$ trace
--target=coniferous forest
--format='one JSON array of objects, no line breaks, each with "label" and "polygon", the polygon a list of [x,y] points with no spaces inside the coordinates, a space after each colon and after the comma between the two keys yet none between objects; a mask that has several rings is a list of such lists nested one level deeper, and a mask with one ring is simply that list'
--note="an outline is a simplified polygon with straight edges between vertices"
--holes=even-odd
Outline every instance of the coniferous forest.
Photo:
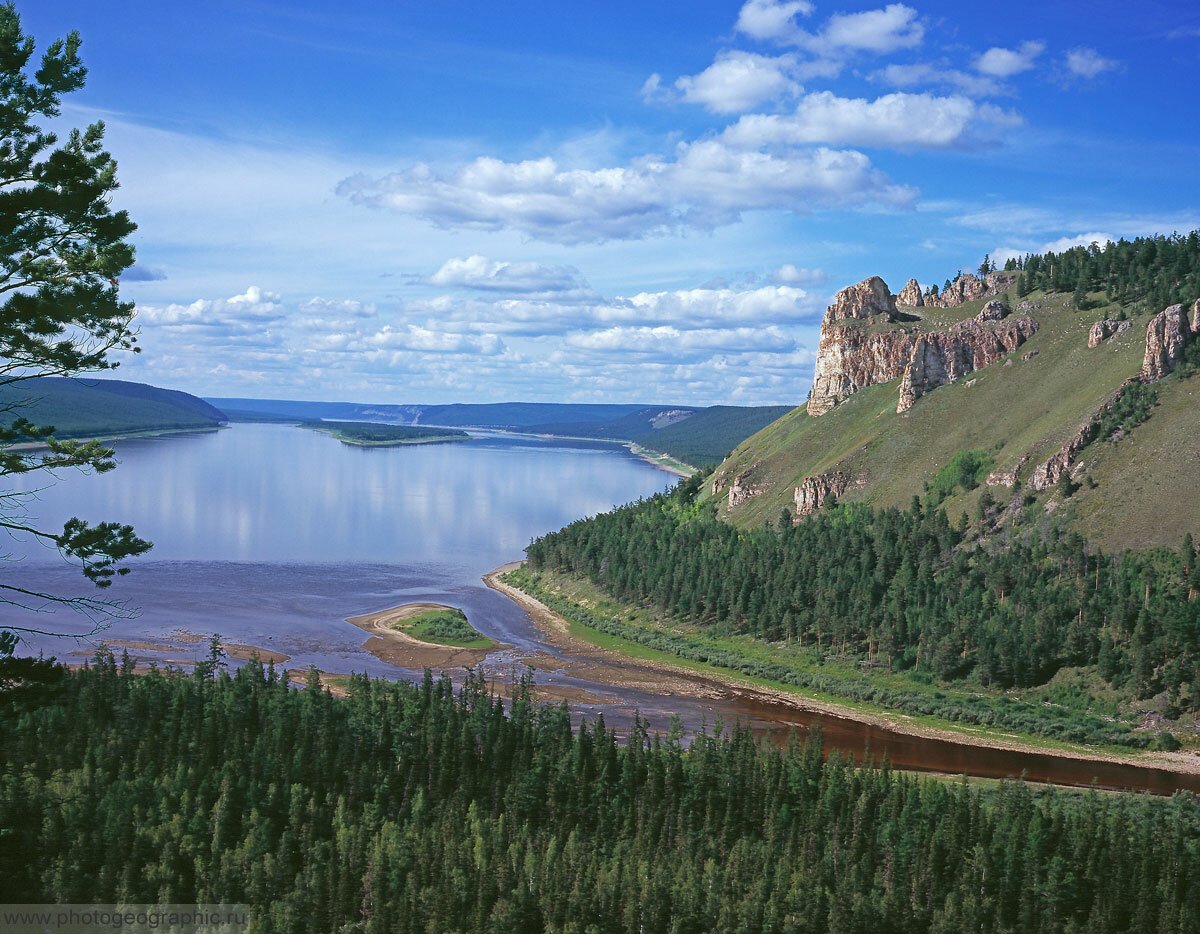
[{"label": "coniferous forest", "polygon": [[[1067,666],[1092,666],[1106,682],[1143,698],[1166,692],[1172,713],[1200,709],[1200,563],[1190,536],[1180,548],[1107,555],[1094,551],[1079,535],[1035,530],[1000,541],[970,536],[964,523],[952,524],[943,510],[915,499],[909,510],[842,504],[796,523],[745,532],[716,519],[711,504],[695,501],[702,480],[695,476],[672,491],[572,525],[533,542],[528,551],[530,567],[583,574],[620,601],[646,602],[679,619],[720,631],[862,657],[895,670],[915,670],[950,682],[967,679],[989,688],[1041,686]],[[1145,736],[1104,737],[1105,741],[1145,743]]]},{"label": "coniferous forest", "polygon": [[42,666],[40,684],[7,693],[0,729],[8,766],[0,776],[0,901],[250,902],[256,931],[739,931],[1200,931],[1200,804],[1189,794],[1167,799],[1031,788],[1015,782],[982,788],[822,760],[819,745],[761,746],[745,731],[697,737],[690,747],[636,727],[623,743],[599,720],[573,732],[568,710],[497,697],[475,678],[458,691],[429,677],[419,686],[354,679],[348,699],[331,698],[314,680],[300,691],[254,661],[230,675],[218,664],[202,664],[194,675],[132,673],[131,666],[102,653],[89,669],[70,673]]}]

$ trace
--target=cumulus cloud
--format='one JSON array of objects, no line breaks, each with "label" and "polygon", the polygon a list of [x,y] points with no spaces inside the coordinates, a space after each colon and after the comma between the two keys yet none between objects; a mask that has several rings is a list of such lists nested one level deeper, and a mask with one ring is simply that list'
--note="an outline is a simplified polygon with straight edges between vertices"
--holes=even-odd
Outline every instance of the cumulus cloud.
[{"label": "cumulus cloud", "polygon": [[966,97],[896,92],[873,100],[842,98],[826,90],[806,95],[799,103],[795,112],[787,115],[747,114],[725,130],[722,139],[733,146],[750,148],[821,143],[840,145],[894,147],[903,149],[955,147],[977,142],[981,131],[1020,121],[1016,116],[989,105],[980,105]]},{"label": "cumulus cloud", "polygon": [[1002,264],[1011,258],[1018,259],[1028,254],[1061,253],[1078,246],[1089,247],[1094,243],[1102,248],[1109,242],[1119,238],[1103,232],[1090,232],[1071,236],[1064,236],[1035,247],[1025,248],[1017,248],[1009,246],[1000,246],[991,251],[990,255],[995,262]]},{"label": "cumulus cloud", "polygon": [[736,328],[682,330],[672,326],[616,326],[605,330],[572,334],[565,341],[567,346],[589,351],[625,355],[669,357],[679,359],[708,356],[715,352],[730,354],[750,352],[787,353],[796,349],[796,340],[777,327],[757,328],[744,327]]},{"label": "cumulus cloud", "polygon": [[818,207],[910,204],[915,194],[911,189],[893,184],[863,153],[822,148],[778,155],[737,151],[714,139],[679,144],[673,159],[646,156],[619,167],[599,169],[564,169],[551,157],[512,163],[485,156],[444,174],[425,163],[377,178],[359,174],[341,181],[337,192],[355,203],[421,217],[438,226],[495,230],[512,228],[539,239],[568,243],[640,238],[692,229],[708,230],[737,221],[745,211],[781,208],[804,214]]},{"label": "cumulus cloud", "polygon": [[846,50],[885,53],[916,47],[923,41],[924,29],[918,18],[917,11],[903,4],[893,3],[881,9],[831,16],[820,34],[810,40],[810,44],[821,50]]},{"label": "cumulus cloud", "polygon": [[814,10],[813,4],[807,0],[749,0],[740,9],[735,27],[737,31],[759,41],[787,41],[793,38],[798,30],[795,20],[797,16],[809,16]]},{"label": "cumulus cloud", "polygon": [[965,72],[944,66],[923,62],[906,64],[892,63],[870,74],[872,80],[899,88],[928,87],[949,87],[973,97],[987,97],[1008,93],[1006,86],[993,78]]},{"label": "cumulus cloud", "polygon": [[403,350],[430,353],[479,354],[492,355],[503,353],[506,348],[503,340],[496,334],[476,335],[435,330],[411,324],[398,327],[386,325],[376,332],[365,337],[364,343],[370,347],[389,350]]},{"label": "cumulus cloud", "polygon": [[827,277],[824,271],[819,268],[812,268],[798,267],[790,262],[781,266],[772,273],[771,277],[774,281],[787,285],[810,284],[817,284],[825,281]]},{"label": "cumulus cloud", "polygon": [[148,305],[139,305],[137,309],[138,324],[167,325],[186,325],[217,328],[232,326],[244,327],[278,321],[284,317],[278,294],[264,291],[256,286],[251,286],[244,292],[225,299],[200,299],[188,304]]},{"label": "cumulus cloud", "polygon": [[745,111],[762,103],[794,95],[799,92],[800,86],[794,78],[797,62],[793,55],[769,56],[737,50],[720,53],[708,68],[694,76],[682,76],[674,84],[684,102],[700,104],[715,113],[732,113]]},{"label": "cumulus cloud", "polygon": [[976,58],[975,67],[980,73],[1001,79],[1008,78],[1032,69],[1037,59],[1045,49],[1045,43],[1038,41],[1026,41],[1018,49],[1010,49],[999,47],[992,47]]},{"label": "cumulus cloud", "polygon": [[1078,77],[1089,79],[1093,78],[1106,71],[1114,69],[1117,65],[1116,61],[1103,57],[1096,50],[1084,47],[1068,50],[1065,56],[1065,64],[1070,73]]},{"label": "cumulus cloud", "polygon": [[453,258],[448,260],[427,280],[430,284],[443,287],[461,288],[478,291],[553,297],[557,300],[593,298],[597,295],[574,267],[542,264],[537,262],[511,262],[495,261],[477,254],[464,258]]},{"label": "cumulus cloud", "polygon": [[299,306],[299,310],[307,314],[316,316],[325,315],[334,315],[355,318],[370,318],[377,314],[376,306],[372,303],[366,303],[355,300],[335,299],[327,299],[317,296],[302,302]]}]

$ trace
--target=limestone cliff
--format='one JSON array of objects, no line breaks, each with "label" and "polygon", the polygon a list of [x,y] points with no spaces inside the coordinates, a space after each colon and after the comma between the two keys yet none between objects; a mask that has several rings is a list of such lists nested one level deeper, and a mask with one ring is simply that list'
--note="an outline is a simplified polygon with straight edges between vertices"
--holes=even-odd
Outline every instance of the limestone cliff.
[{"label": "limestone cliff", "polygon": [[924,298],[920,284],[915,278],[910,278],[904,287],[896,297],[896,303],[899,306],[910,307],[923,307],[925,304]]},{"label": "limestone cliff", "polygon": [[795,508],[795,518],[798,520],[814,513],[827,501],[830,496],[840,497],[849,486],[850,478],[846,472],[838,470],[816,476],[804,478],[796,488],[793,497]]},{"label": "limestone cliff", "polygon": [[957,324],[946,332],[923,334],[917,337],[901,379],[897,413],[905,412],[922,396],[938,387],[955,381],[964,375],[996,362],[1007,353],[1014,351],[1038,330],[1036,321],[1027,316],[990,326],[1002,312],[988,309],[999,302],[993,302],[975,319]]},{"label": "limestone cliff", "polygon": [[1152,318],[1147,326],[1146,347],[1140,376],[1147,382],[1158,380],[1173,372],[1183,355],[1184,348],[1192,335],[1192,326],[1183,305],[1177,304],[1169,307]]},{"label": "limestone cliff", "polygon": [[999,294],[1010,288],[1015,278],[1015,274],[1008,272],[992,272],[982,279],[970,273],[963,273],[956,278],[947,289],[936,295],[926,296],[925,305],[944,308],[956,307],[967,302]]},{"label": "limestone cliff", "polygon": [[[905,412],[922,394],[991,363],[1020,346],[1038,327],[1030,316],[1006,320],[1008,307],[1000,301],[990,301],[975,319],[958,323],[943,331],[925,331],[920,325],[906,326],[897,323],[897,300],[878,276],[839,291],[822,322],[813,385],[807,405],[809,415],[821,416],[857,391],[873,385],[902,379],[898,412]],[[912,279],[905,288],[910,301],[920,287]],[[976,278],[981,287],[989,287]]]}]

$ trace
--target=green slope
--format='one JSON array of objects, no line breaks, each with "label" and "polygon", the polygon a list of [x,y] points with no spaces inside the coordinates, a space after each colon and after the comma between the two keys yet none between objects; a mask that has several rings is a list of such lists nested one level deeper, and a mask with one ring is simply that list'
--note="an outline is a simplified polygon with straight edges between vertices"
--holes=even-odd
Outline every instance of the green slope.
[{"label": "green slope", "polygon": [[[731,478],[746,470],[767,491],[732,509],[722,503],[722,514],[739,526],[753,526],[778,517],[783,507],[791,507],[794,488],[803,479],[836,468],[848,469],[856,481],[842,499],[901,507],[923,492],[924,484],[960,450],[988,451],[996,467],[1008,469],[1030,456],[1019,476],[1026,479],[1035,465],[1056,451],[1141,365],[1149,311],[1133,316],[1131,328],[1097,348],[1087,348],[1087,331],[1092,322],[1118,314],[1117,306],[1101,306],[1083,313],[1072,307],[1070,295],[1035,293],[1039,332],[1009,358],[923,396],[909,412],[896,414],[898,382],[869,387],[821,417],[812,418],[800,407],[745,441],[717,471],[717,477]],[[1157,384],[1160,401],[1149,420],[1118,443],[1094,442],[1081,458],[1097,487],[1080,490],[1064,513],[1104,547],[1127,547],[1179,542],[1184,531],[1200,532],[1200,502],[1188,496],[1165,522],[1157,519],[1163,492],[1185,486],[1197,458],[1200,410],[1195,404],[1200,382],[1172,377]],[[983,302],[978,300],[950,310],[935,310],[939,324],[976,315]],[[944,502],[951,516],[972,509],[983,489],[950,497]],[[997,500],[1013,495],[1006,488],[993,487]],[[1047,503],[1055,494],[1042,494]]]},{"label": "green slope", "polygon": [[0,407],[5,408],[2,417],[6,422],[21,416],[38,425],[54,426],[58,438],[110,437],[123,434],[160,431],[215,428],[227,421],[223,412],[197,397],[181,392],[128,381],[48,377],[23,381],[0,388]]}]

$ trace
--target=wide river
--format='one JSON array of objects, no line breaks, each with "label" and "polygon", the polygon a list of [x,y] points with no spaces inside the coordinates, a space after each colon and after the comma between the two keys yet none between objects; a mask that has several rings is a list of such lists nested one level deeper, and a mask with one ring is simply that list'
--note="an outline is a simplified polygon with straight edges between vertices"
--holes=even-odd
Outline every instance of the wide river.
[{"label": "wide river", "polygon": [[[155,547],[102,597],[123,602],[137,615],[113,621],[102,638],[144,646],[132,653],[144,660],[188,662],[204,651],[197,639],[218,632],[225,642],[263,647],[289,656],[286,667],[409,679],[421,674],[382,662],[362,648],[367,635],[345,618],[417,600],[457,605],[483,633],[514,648],[488,658],[485,669],[501,678],[532,653],[572,662],[544,639],[521,608],[481,582],[486,571],[519,558],[531,539],[574,520],[670,487],[677,479],[615,446],[487,434],[464,443],[377,448],[349,447],[324,434],[285,425],[237,424],[222,431],[117,441],[119,468],[104,475],[68,475],[39,491],[28,511],[45,528],[71,517],[129,522]],[[586,716],[602,713],[611,724],[628,723],[635,711],[662,730],[676,713],[690,730],[720,719],[778,733],[821,727],[827,746],[860,757],[866,747],[899,767],[1000,777],[1025,773],[1030,779],[1165,791],[1200,790],[1200,778],[1157,769],[987,749],[906,735],[804,710],[697,676],[701,696],[644,690],[588,677],[588,664],[558,670],[550,663],[535,679],[583,699],[572,706]],[[8,541],[2,580],[39,591],[96,596],[98,592],[52,550],[26,541]],[[28,613],[0,605],[0,623],[79,634],[79,640],[31,635],[25,649],[78,662],[94,653],[90,621],[70,611]]]}]

